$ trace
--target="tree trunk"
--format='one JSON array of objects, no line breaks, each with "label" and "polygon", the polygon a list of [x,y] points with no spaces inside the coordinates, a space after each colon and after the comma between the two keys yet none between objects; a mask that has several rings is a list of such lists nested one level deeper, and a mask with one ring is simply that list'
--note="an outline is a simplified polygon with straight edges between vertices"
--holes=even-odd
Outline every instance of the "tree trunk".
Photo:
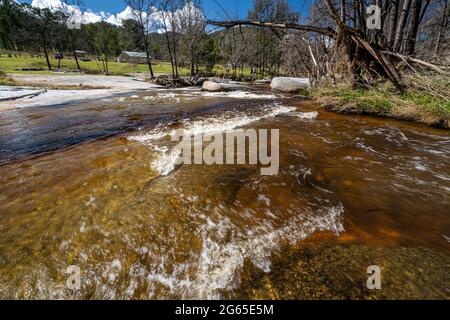
[{"label": "tree trunk", "polygon": [[346,5],[345,0],[340,0],[340,16],[341,20],[345,25],[346,21]]},{"label": "tree trunk", "polygon": [[152,79],[154,79],[154,74],[151,62],[151,58],[149,53],[148,42],[145,35],[144,36],[144,46],[146,54],[147,62],[148,65],[151,78]]},{"label": "tree trunk", "polygon": [[[173,54],[174,62],[175,74],[175,78],[178,78],[179,76],[178,66],[177,55],[177,49],[175,33],[176,33],[175,29],[175,25],[173,23],[172,28],[172,42]],[[172,19],[174,19],[173,17]]]},{"label": "tree trunk", "polygon": [[410,16],[407,29],[403,52],[407,55],[413,55],[415,50],[416,41],[419,24],[420,16],[421,16],[422,0],[412,0],[410,12]]},{"label": "tree trunk", "polygon": [[109,73],[109,69],[108,58],[106,54],[104,55],[105,59],[105,69],[107,76]]},{"label": "tree trunk", "polygon": [[190,74],[191,72],[191,76],[192,78],[195,72],[195,51],[194,46],[195,45],[191,44],[191,70]]},{"label": "tree trunk", "polygon": [[356,36],[352,36],[352,38],[356,43],[367,51],[375,60],[382,68],[386,76],[395,86],[399,91],[404,91],[405,86],[401,77],[398,71],[395,67],[386,57],[383,53],[381,53],[374,47],[366,41]]},{"label": "tree trunk", "polygon": [[397,26],[393,48],[394,51],[398,52],[400,49],[404,30],[407,20],[410,7],[411,3],[411,0],[404,0],[402,11],[400,15],[399,22]]},{"label": "tree trunk", "polygon": [[394,44],[395,34],[397,24],[398,12],[398,8],[399,0],[392,0],[391,3],[389,10],[389,26],[387,38],[387,48],[392,49]]},{"label": "tree trunk", "polygon": [[366,23],[365,19],[364,8],[365,8],[362,0],[357,0],[357,12],[358,14],[360,31],[364,34],[366,34]]},{"label": "tree trunk", "polygon": [[42,33],[41,35],[42,39],[43,47],[46,60],[47,65],[49,70],[52,70],[52,68],[49,57],[48,53],[47,42],[45,33]]},{"label": "tree trunk", "polygon": [[165,31],[165,36],[168,49],[170,59],[171,63],[172,75],[175,79],[175,73],[174,60],[172,55],[172,51],[171,47],[170,40],[168,33],[167,27],[165,26],[164,25]]},{"label": "tree trunk", "polygon": [[72,47],[74,57],[76,62],[78,72],[79,71],[81,71],[80,65],[78,59],[76,52],[76,48],[75,45],[76,44],[75,35],[73,31],[70,31],[70,35]]},{"label": "tree trunk", "polygon": [[440,44],[442,35],[447,25],[448,17],[448,0],[446,0],[444,8],[443,15],[439,31],[437,36],[436,43],[434,50],[434,55],[437,56],[439,51]]}]

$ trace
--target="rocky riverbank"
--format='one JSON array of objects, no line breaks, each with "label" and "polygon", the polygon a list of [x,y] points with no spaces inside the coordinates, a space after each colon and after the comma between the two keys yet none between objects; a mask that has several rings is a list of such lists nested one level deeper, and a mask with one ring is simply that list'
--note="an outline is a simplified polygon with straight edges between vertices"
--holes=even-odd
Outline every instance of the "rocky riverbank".
[{"label": "rocky riverbank", "polygon": [[19,108],[46,106],[58,105],[83,101],[101,99],[119,95],[129,94],[136,91],[157,89],[163,87],[134,78],[118,76],[71,75],[36,75],[18,74],[9,76],[15,86],[0,86],[0,110],[5,110]]}]

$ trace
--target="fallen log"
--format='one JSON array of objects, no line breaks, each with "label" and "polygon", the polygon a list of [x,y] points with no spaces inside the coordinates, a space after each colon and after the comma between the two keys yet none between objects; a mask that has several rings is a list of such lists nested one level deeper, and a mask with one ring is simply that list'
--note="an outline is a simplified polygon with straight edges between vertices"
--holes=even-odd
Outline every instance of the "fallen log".
[{"label": "fallen log", "polygon": [[389,79],[400,91],[404,90],[405,86],[401,77],[398,71],[384,55],[383,52],[374,47],[365,40],[355,35],[351,35],[353,41],[366,50],[381,66],[384,70],[386,74]]},{"label": "fallen log", "polygon": [[422,65],[431,69],[441,74],[448,74],[448,72],[429,62],[424,61],[419,59],[404,55],[397,53],[386,51],[379,51],[382,53],[386,55],[393,56],[406,61]]},{"label": "fallen log", "polygon": [[283,23],[265,22],[246,20],[219,21],[208,20],[207,19],[206,24],[212,25],[218,27],[229,29],[238,26],[251,26],[268,28],[281,29],[287,29],[304,31],[309,32],[313,32],[326,35],[332,38],[336,38],[336,32],[332,28],[328,27],[320,27],[309,25],[302,25],[295,23]]}]

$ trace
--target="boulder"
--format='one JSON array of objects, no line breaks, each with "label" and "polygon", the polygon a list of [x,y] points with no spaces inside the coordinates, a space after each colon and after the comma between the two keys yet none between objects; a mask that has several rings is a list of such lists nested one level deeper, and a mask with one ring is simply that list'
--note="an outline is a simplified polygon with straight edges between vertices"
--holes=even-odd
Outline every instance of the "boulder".
[{"label": "boulder", "polygon": [[206,81],[203,83],[202,90],[212,92],[216,92],[225,91],[224,87],[219,83],[211,81]]},{"label": "boulder", "polygon": [[232,91],[250,89],[252,88],[247,87],[236,82],[227,82],[229,83],[221,82],[209,81],[205,81],[202,86],[202,90],[212,92]]},{"label": "boulder", "polygon": [[271,84],[271,88],[274,90],[285,92],[297,92],[302,89],[309,88],[310,88],[310,84],[309,79],[305,78],[280,77],[277,77],[272,80]]}]

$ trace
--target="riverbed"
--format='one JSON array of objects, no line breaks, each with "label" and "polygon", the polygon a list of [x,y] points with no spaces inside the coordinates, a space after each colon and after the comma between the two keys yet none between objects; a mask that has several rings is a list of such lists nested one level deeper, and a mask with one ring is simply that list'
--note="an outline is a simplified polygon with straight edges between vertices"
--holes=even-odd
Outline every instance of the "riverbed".
[{"label": "riverbed", "polygon": [[[87,101],[0,111],[0,297],[27,299],[45,298],[58,299],[209,299],[232,298],[302,299],[321,298],[335,299],[388,298],[448,298],[450,252],[450,132],[405,122],[371,117],[338,115],[324,111],[310,101],[261,89],[250,92],[206,93],[194,88],[172,90],[164,89],[144,90]],[[173,145],[168,137],[173,130],[182,128],[197,134],[211,131],[222,132],[232,129],[280,129],[280,170],[276,176],[262,176],[258,165],[175,165],[170,150]],[[383,278],[382,290],[372,291],[366,287],[367,269],[371,264],[380,266]],[[68,266],[78,266],[81,271],[81,289],[74,291],[66,286]]]}]

